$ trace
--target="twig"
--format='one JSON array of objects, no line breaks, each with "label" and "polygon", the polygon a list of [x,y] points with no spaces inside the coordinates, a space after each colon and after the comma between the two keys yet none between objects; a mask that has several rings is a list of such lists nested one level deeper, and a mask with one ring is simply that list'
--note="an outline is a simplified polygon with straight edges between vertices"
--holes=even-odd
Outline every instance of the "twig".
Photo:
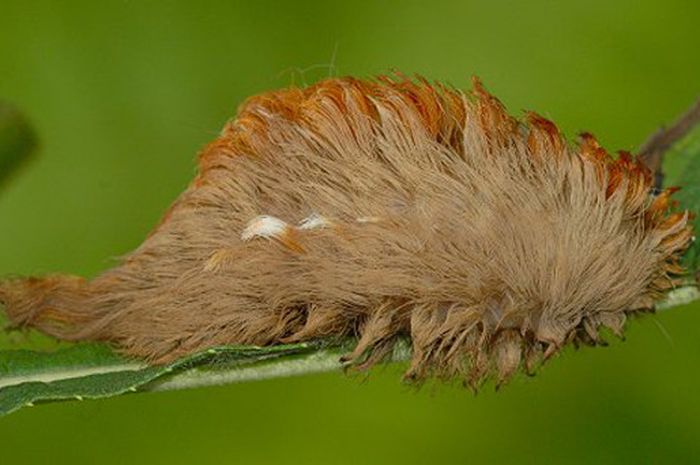
[{"label": "twig", "polygon": [[661,188],[663,183],[663,173],[661,168],[665,152],[676,142],[682,138],[696,125],[700,123],[700,98],[688,110],[669,127],[661,127],[647,139],[640,149],[639,155],[642,160],[655,175],[655,187]]}]

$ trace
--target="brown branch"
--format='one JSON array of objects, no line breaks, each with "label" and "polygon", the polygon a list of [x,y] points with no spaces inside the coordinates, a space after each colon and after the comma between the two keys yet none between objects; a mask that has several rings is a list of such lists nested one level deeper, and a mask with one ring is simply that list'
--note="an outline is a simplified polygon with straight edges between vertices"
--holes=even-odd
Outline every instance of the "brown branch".
[{"label": "brown branch", "polygon": [[700,123],[700,98],[689,109],[668,128],[662,126],[647,139],[640,149],[639,155],[642,160],[652,171],[656,175],[655,184],[656,188],[661,188],[663,181],[663,174],[661,168],[665,152],[676,142],[682,138],[696,125]]}]

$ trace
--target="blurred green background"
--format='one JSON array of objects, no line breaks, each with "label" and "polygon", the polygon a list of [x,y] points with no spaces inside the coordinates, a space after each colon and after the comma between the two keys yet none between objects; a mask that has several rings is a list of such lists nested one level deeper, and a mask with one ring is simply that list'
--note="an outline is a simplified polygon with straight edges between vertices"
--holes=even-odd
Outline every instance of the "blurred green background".
[{"label": "blurred green background", "polygon": [[[592,131],[610,148],[634,149],[660,124],[682,112],[700,92],[699,2],[687,1],[378,2],[354,1],[235,2],[55,1],[3,0],[0,6],[0,97],[14,102],[27,113],[41,138],[41,153],[0,187],[0,275],[62,271],[90,276],[111,265],[114,258],[137,246],[168,205],[193,176],[196,151],[212,138],[246,95],[333,75],[369,76],[393,69],[418,73],[467,88],[470,74],[478,74],[513,112],[532,108],[557,121],[569,136],[583,129]],[[335,373],[201,389],[40,406],[0,419],[0,464],[241,463],[400,464],[507,463],[698,463],[700,455],[699,340],[700,306],[695,304],[631,322],[626,342],[599,349],[570,350],[547,365],[534,379],[520,376],[497,394],[489,385],[476,396],[458,387],[432,385],[416,391],[399,383],[401,366],[375,370],[366,380]],[[27,345],[18,335],[1,335],[2,347]]]}]

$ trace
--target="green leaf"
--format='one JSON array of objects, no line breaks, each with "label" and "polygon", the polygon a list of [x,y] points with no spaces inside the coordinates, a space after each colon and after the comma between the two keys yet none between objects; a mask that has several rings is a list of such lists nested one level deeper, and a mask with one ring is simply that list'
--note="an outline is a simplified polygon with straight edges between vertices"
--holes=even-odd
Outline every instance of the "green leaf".
[{"label": "green leaf", "polygon": [[[679,201],[681,208],[686,209],[695,214],[693,222],[696,233],[700,230],[700,125],[698,125],[672,147],[665,155],[663,169],[665,176],[665,186],[675,186],[682,187],[680,191],[673,196]],[[695,240],[684,257],[684,265],[692,273],[700,273],[700,241]]]},{"label": "green leaf", "polygon": [[[337,370],[343,367],[339,357],[349,349],[351,340],[343,344],[337,343],[332,345],[321,342],[302,343],[264,347],[250,346],[230,346],[216,347],[178,360],[166,365],[154,366],[121,357],[104,344],[78,344],[53,352],[45,352],[26,350],[9,350],[0,352],[0,417],[23,407],[51,401],[96,399],[131,393],[182,389],[200,386],[215,385]],[[409,359],[410,351],[408,342],[404,340],[395,347],[391,362]]]},{"label": "green leaf", "polygon": [[0,182],[4,181],[14,170],[18,165],[30,155],[36,146],[36,138],[33,130],[27,121],[18,110],[9,104],[0,101]]},{"label": "green leaf", "polygon": [[139,391],[175,389],[206,384],[217,384],[254,379],[272,377],[339,367],[339,348],[331,349],[325,348],[319,343],[300,343],[267,347],[237,346],[218,347],[180,359],[170,364],[150,367],[142,362],[128,360],[112,352],[108,346],[100,344],[80,344],[50,353],[25,350],[11,350],[0,352],[0,417],[22,407],[49,401],[95,399]]}]

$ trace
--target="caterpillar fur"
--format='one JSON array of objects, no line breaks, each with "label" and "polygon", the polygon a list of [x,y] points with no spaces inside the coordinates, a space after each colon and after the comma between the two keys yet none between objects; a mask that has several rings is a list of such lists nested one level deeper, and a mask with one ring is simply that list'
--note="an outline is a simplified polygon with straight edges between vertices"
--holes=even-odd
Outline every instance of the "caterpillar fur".
[{"label": "caterpillar fur", "polygon": [[475,79],[470,93],[399,75],[368,80],[335,77],[305,88],[290,88],[253,97],[242,104],[237,115],[200,154],[198,174],[143,243],[117,266],[90,280],[65,275],[8,279],[0,282],[0,299],[14,328],[32,327],[60,339],[108,341],[125,354],[160,364],[212,346],[227,344],[267,345],[321,339],[357,338],[355,349],[344,358],[353,366],[368,367],[385,358],[399,338],[410,338],[412,358],[405,378],[420,381],[430,377],[462,379],[474,386],[490,375],[502,383],[520,368],[529,371],[569,343],[598,344],[601,326],[621,334],[627,316],[654,309],[654,300],[676,284],[683,271],[678,260],[693,238],[688,213],[673,211],[672,189],[654,192],[650,170],[627,152],[611,157],[590,134],[582,134],[577,145],[569,144],[552,122],[532,112],[518,121]]}]

